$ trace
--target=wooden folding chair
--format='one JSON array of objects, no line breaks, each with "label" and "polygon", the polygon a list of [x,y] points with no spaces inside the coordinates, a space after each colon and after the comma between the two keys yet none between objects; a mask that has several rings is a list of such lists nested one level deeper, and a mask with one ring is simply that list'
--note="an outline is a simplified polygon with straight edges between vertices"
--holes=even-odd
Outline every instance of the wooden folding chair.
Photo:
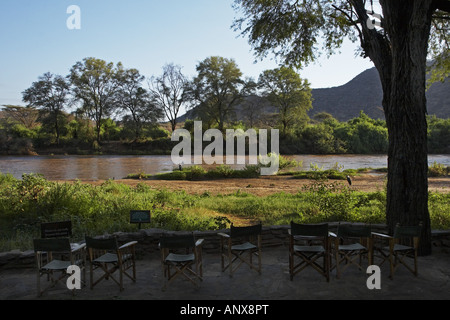
[{"label": "wooden folding chair", "polygon": [[[198,282],[203,280],[202,246],[203,239],[195,240],[193,233],[188,235],[165,236],[161,237],[159,245],[161,250],[161,260],[165,281],[162,289],[165,290],[168,284],[172,282],[177,277],[181,275],[183,276],[196,286],[198,286]],[[172,271],[174,269],[174,274]]]},{"label": "wooden folding chair", "polygon": [[[244,263],[248,265],[251,269],[256,271],[261,275],[261,242],[262,224],[260,223],[254,226],[236,227],[231,223],[230,234],[220,233],[219,234],[221,241],[220,248],[221,246],[221,260],[222,272],[229,268],[229,274],[231,278],[234,272]],[[254,255],[257,259],[257,262],[256,266],[253,259]],[[235,264],[236,260],[240,263]],[[224,262],[226,258],[227,263]]]},{"label": "wooden folding chair", "polygon": [[[48,289],[55,287],[58,282],[70,276],[67,270],[70,266],[78,266],[82,272],[82,279],[78,279],[82,285],[84,283],[85,275],[85,244],[71,246],[69,238],[51,238],[49,239],[34,239],[34,248],[37,267],[37,288],[38,296],[42,296]],[[51,283],[45,288],[41,290],[41,278],[43,275],[47,275],[47,281]],[[59,277],[55,274],[60,272]],[[71,290],[73,294],[75,289]]]},{"label": "wooden folding chair", "polygon": [[[90,265],[90,288],[93,289],[100,281],[111,279],[119,286],[121,292],[124,290],[123,281],[124,274],[134,282],[136,282],[135,245],[138,243],[135,241],[129,242],[119,247],[116,238],[96,239],[90,237],[86,237],[86,243]],[[102,270],[102,276],[94,280],[95,276],[94,274],[96,270]],[[118,271],[119,281],[113,276],[116,271]],[[132,274],[128,273],[131,268]]]},{"label": "wooden folding chair", "polygon": [[[330,248],[328,224],[298,224],[291,221],[291,227],[289,231],[289,266],[290,278],[292,282],[294,276],[309,266],[317,271],[329,281],[330,277]],[[319,263],[321,259],[323,263]],[[295,260],[299,261],[297,264]]]},{"label": "wooden folding chair", "polygon": [[[394,230],[394,234],[391,236],[380,233],[372,233],[372,236],[376,239],[381,240],[382,245],[378,245],[376,249],[379,254],[379,256],[382,260],[380,266],[383,262],[388,261],[390,266],[390,278],[393,279],[394,273],[401,264],[408,270],[416,276],[418,276],[418,264],[417,260],[420,237],[422,229],[422,225],[421,223],[417,226],[402,226],[397,224]],[[382,244],[387,242],[387,246]]]},{"label": "wooden folding chair", "polygon": [[[359,270],[363,270],[362,265],[362,259],[365,258],[368,260],[368,265],[372,265],[373,252],[372,245],[372,240],[371,227],[366,225],[353,225],[339,224],[336,237],[335,236],[334,247],[337,278],[340,278],[343,271],[352,265],[356,266]],[[341,266],[342,262],[346,265]]]}]

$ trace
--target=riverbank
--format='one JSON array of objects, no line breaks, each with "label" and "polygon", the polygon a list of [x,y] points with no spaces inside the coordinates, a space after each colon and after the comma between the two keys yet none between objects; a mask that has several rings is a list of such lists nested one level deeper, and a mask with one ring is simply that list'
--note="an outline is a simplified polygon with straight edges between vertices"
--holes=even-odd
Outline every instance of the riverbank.
[{"label": "riverbank", "polygon": [[[238,192],[243,192],[259,196],[266,196],[282,192],[293,194],[313,184],[316,180],[306,179],[296,179],[291,176],[262,176],[258,178],[242,179],[228,179],[206,180],[201,181],[157,180],[122,179],[113,181],[134,187],[139,184],[144,184],[154,189],[166,189],[172,191],[184,191],[189,194],[202,194],[206,192],[212,195],[223,194],[230,194]],[[376,173],[371,172],[369,173],[362,173],[352,177],[352,184],[350,188],[355,191],[368,192],[373,192],[385,189],[386,174]],[[432,192],[441,192],[446,193],[450,192],[450,178],[436,177],[429,177],[429,190]],[[102,185],[106,180],[81,180],[81,182],[96,185]],[[327,183],[342,184],[346,185],[347,181],[337,180],[328,180]]]}]

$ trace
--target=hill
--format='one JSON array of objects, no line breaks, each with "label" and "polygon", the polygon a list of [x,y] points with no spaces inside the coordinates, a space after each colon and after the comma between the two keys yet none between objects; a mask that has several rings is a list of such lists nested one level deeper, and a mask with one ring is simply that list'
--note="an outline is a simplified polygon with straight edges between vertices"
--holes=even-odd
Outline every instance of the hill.
[{"label": "hill", "polygon": [[[372,68],[364,71],[347,83],[341,86],[336,87],[315,89],[312,90],[313,103],[313,108],[309,113],[310,118],[316,114],[322,112],[326,112],[332,115],[337,119],[341,121],[346,121],[359,116],[361,110],[372,118],[377,119],[384,119],[384,113],[382,107],[382,98],[383,96],[381,84],[376,68]],[[429,115],[435,115],[440,118],[450,118],[450,81],[447,79],[444,83],[438,82],[434,83],[427,92],[428,112]],[[245,119],[242,105],[236,106],[236,113],[237,119]],[[192,109],[178,119],[181,121],[194,118]],[[264,103],[258,112],[274,112],[275,110]],[[255,100],[255,96],[249,99]]]},{"label": "hill", "polygon": [[[383,96],[381,84],[376,67],[366,70],[344,85],[336,87],[312,90],[313,102],[313,108],[310,113],[310,117],[319,112],[327,112],[331,114],[340,121],[345,121],[358,116],[361,110],[371,117],[376,119],[385,117],[382,108],[382,98]],[[440,118],[450,118],[450,81],[448,80],[444,83],[438,82],[433,84],[427,92],[428,114],[435,115]]]}]

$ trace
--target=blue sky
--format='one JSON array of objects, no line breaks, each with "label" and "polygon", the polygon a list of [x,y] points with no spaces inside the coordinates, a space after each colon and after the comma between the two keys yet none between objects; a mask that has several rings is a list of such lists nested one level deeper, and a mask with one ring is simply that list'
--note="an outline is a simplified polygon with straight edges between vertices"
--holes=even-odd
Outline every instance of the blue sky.
[{"label": "blue sky", "polygon": [[[113,63],[122,62],[125,68],[136,68],[147,77],[160,74],[163,64],[174,63],[183,67],[184,73],[189,76],[194,76],[196,64],[210,56],[216,55],[235,59],[245,76],[257,78],[262,71],[278,66],[270,58],[262,62],[253,63],[255,59],[247,40],[231,29],[235,13],[231,6],[233,0],[124,0],[0,0],[0,105],[11,104],[23,105],[21,92],[28,88],[38,77],[46,72],[63,75],[67,75],[74,64],[86,57],[96,57]],[[324,56],[318,63],[306,68],[300,72],[300,76],[309,80],[313,88],[331,87],[344,84],[361,72],[374,66],[368,59],[356,58],[354,52],[356,45],[348,42],[344,47],[340,55],[335,55],[328,59]],[[77,5],[81,10],[81,30],[69,30],[65,24],[70,15],[66,12],[69,5]]]}]

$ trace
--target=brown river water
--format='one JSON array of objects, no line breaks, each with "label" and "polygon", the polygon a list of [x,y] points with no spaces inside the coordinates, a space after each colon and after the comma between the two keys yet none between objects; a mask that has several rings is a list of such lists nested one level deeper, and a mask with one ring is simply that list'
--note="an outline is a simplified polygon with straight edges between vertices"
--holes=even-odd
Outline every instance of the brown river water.
[{"label": "brown river water", "polygon": [[[0,157],[0,172],[4,174],[9,173],[15,177],[20,179],[22,174],[39,173],[49,180],[72,180],[76,179],[85,180],[96,180],[121,179],[125,177],[129,174],[133,174],[141,172],[148,174],[153,174],[171,171],[176,168],[172,161],[170,156],[74,156],[70,155],[68,156],[6,156]],[[382,168],[387,167],[387,157],[384,155],[327,155],[323,156],[305,155],[295,155],[293,159],[303,162],[303,166],[298,168],[298,170],[310,170],[310,164],[315,164],[318,168],[329,169],[337,164],[342,169],[373,168]],[[432,164],[435,162],[450,166],[450,155],[429,155],[429,163]],[[231,165],[231,167],[236,168],[242,167],[242,165]]]}]

